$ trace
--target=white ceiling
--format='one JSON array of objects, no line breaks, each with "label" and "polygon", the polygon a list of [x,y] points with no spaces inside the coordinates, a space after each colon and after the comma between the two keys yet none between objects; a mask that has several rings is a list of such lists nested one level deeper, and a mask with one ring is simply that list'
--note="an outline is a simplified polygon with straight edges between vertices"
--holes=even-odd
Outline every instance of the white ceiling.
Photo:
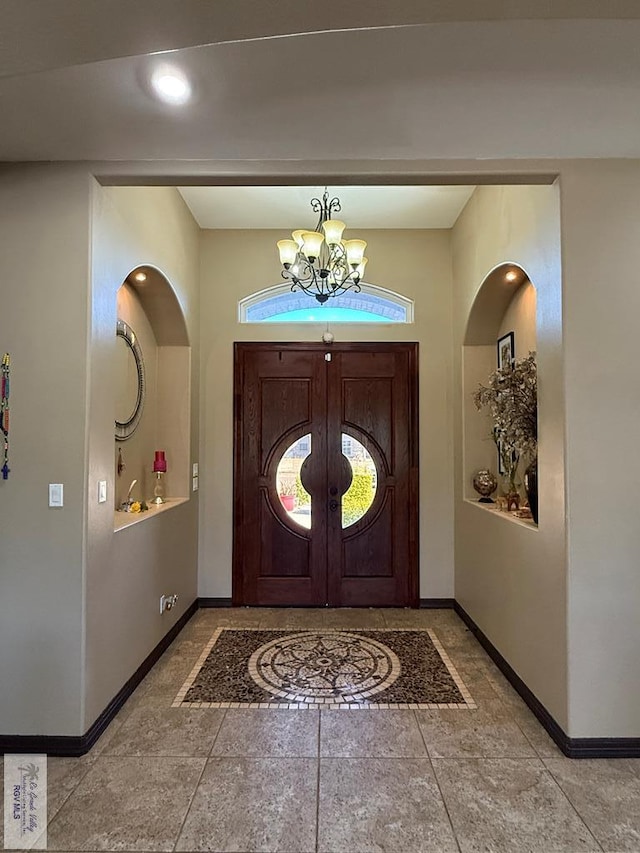
[{"label": "white ceiling", "polygon": [[84,64],[117,57],[137,56],[210,44],[218,44],[315,32],[327,32],[459,22],[523,20],[639,19],[640,11],[637,0],[513,0],[501,0],[397,0],[391,3],[373,3],[369,0],[324,0],[309,13],[308,5],[297,0],[280,0],[276,3],[266,3],[262,0],[234,0],[226,3],[189,0],[67,0],[2,0],[2,26],[0,30],[0,77]]},{"label": "white ceiling", "polygon": [[[0,38],[0,160],[188,161],[337,161],[597,157],[640,157],[640,3],[621,0],[532,2],[396,0],[388,4],[327,0],[310,15],[307,6],[292,1],[236,0],[232,3],[99,0],[3,0]],[[168,60],[184,70],[193,80],[195,99],[178,109],[160,103],[149,93],[148,76],[158,63]],[[592,20],[517,20],[514,15],[529,17],[575,16],[580,6]],[[492,10],[488,17],[512,16],[504,20],[479,20],[472,7]],[[423,19],[433,24],[395,27],[388,23],[418,24]],[[627,20],[604,20],[604,15],[627,15]],[[157,48],[174,51],[162,56],[150,52]],[[445,7],[468,14],[443,14]],[[303,30],[324,28],[328,31],[304,34]]]},{"label": "white ceiling", "polygon": [[[311,209],[310,202],[313,197],[322,198],[324,186],[248,187],[184,187],[178,188],[200,227],[214,229],[239,228],[255,229],[276,228],[290,231],[296,228],[315,228],[318,217]],[[339,197],[342,210],[333,217],[345,221],[349,229],[386,228],[398,229],[407,228],[451,228],[474,190],[473,186],[341,186],[328,188],[330,198]]]}]

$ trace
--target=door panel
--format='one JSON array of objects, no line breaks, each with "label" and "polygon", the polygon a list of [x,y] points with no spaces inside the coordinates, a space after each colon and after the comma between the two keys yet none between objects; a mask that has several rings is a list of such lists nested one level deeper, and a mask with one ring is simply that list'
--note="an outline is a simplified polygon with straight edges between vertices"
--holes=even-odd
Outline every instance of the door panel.
[{"label": "door panel", "polygon": [[[235,400],[234,604],[363,606],[417,606],[417,344],[334,344],[330,348],[315,344],[236,344]],[[277,491],[290,491],[295,478],[296,506],[288,510],[289,501]],[[309,453],[302,458],[306,437],[310,439]]]},{"label": "door panel", "polygon": [[312,392],[310,380],[278,379],[260,377],[261,443],[261,465],[266,463],[266,454],[272,451],[284,434],[297,426],[311,422],[311,398]]},{"label": "door panel", "polygon": [[368,439],[373,439],[380,450],[388,470],[393,453],[392,413],[393,407],[393,377],[381,379],[344,379],[342,385],[342,422],[346,425],[351,425],[362,431]]},{"label": "door panel", "polygon": [[274,507],[266,489],[262,491],[260,526],[259,535],[262,550],[260,576],[264,578],[273,577],[306,577],[310,554],[309,555],[310,542],[308,536],[296,534],[280,516],[274,512]]},{"label": "door panel", "polygon": [[347,530],[343,531],[342,552],[342,576],[346,578],[393,577],[394,573],[393,563],[394,549],[394,529],[393,522],[394,516],[392,491],[386,493],[380,510],[364,528],[353,533]]},{"label": "door panel", "polygon": [[236,347],[236,416],[236,456],[234,522],[234,601],[244,604],[319,605],[326,601],[326,502],[314,501],[313,529],[306,530],[288,516],[277,491],[278,465],[282,456],[294,441],[310,433],[313,451],[305,461],[307,488],[319,489],[326,480],[326,440],[322,426],[326,399],[326,372],[322,363],[312,352],[273,349],[257,351]]},{"label": "door panel", "polygon": [[329,373],[327,422],[329,479],[331,483],[336,456],[335,438],[345,431],[353,431],[370,453],[376,465],[377,485],[375,499],[369,511],[352,527],[344,528],[334,512],[329,514],[328,541],[328,604],[335,606],[405,606],[411,602],[410,563],[411,523],[414,510],[410,498],[412,456],[410,452],[411,420],[410,392],[411,388],[410,353],[405,346],[388,345],[385,351],[350,351],[337,353]]}]

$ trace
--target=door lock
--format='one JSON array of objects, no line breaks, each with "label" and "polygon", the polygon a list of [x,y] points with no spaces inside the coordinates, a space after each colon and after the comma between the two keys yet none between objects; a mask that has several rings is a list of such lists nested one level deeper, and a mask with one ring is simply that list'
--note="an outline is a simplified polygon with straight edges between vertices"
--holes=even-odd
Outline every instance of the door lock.
[{"label": "door lock", "polygon": [[336,496],[338,493],[338,488],[334,486],[332,486],[329,491],[331,496]]}]

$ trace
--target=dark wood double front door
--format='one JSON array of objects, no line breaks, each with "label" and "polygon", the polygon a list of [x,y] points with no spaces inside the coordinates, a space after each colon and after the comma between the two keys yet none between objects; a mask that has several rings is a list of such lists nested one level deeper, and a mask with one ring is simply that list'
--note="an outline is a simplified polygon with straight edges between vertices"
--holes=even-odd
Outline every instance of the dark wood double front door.
[{"label": "dark wood double front door", "polygon": [[239,344],[235,345],[234,600],[236,605],[341,606],[418,606],[417,543],[418,510],[417,491],[417,344]]}]

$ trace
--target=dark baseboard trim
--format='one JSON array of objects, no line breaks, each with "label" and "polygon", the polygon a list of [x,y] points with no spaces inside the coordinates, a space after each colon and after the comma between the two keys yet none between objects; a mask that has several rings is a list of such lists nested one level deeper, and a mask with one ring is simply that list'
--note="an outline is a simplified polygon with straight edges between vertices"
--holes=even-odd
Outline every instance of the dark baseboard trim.
[{"label": "dark baseboard trim", "polygon": [[24,753],[45,754],[52,756],[77,757],[83,755],[89,751],[136,688],[198,609],[198,600],[195,600],[156,646],[112,700],[83,736],[16,735],[0,735],[0,754],[20,754]]},{"label": "dark baseboard trim", "polygon": [[[152,651],[83,736],[11,735],[0,735],[0,754],[24,753],[45,754],[53,756],[76,757],[83,755],[90,750],[129,697],[183,628],[199,608],[231,607],[231,598],[197,598]],[[420,599],[420,608],[429,609],[444,608],[453,609],[466,625],[564,754],[571,758],[640,758],[640,738],[570,738],[564,731],[459,603],[451,598]]]},{"label": "dark baseboard trim", "polygon": [[559,748],[568,758],[629,758],[640,757],[640,738],[573,738],[569,737],[519,676],[459,603],[454,600],[453,609],[474,635],[487,653],[543,726]]},{"label": "dark baseboard trim", "polygon": [[420,609],[450,609],[454,608],[455,602],[453,598],[421,598],[419,604]]}]

